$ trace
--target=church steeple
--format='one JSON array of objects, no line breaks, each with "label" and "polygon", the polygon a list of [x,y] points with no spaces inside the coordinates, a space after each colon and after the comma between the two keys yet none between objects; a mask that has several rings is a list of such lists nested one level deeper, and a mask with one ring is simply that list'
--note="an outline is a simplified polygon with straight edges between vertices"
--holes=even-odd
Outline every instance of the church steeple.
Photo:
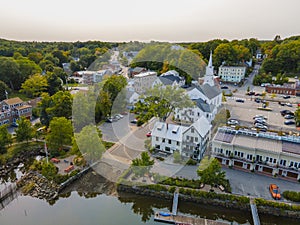
[{"label": "church steeple", "polygon": [[212,50],[210,53],[210,56],[208,64],[206,68],[206,73],[204,79],[204,83],[202,84],[209,84],[210,86],[214,86],[214,69],[212,59]]}]

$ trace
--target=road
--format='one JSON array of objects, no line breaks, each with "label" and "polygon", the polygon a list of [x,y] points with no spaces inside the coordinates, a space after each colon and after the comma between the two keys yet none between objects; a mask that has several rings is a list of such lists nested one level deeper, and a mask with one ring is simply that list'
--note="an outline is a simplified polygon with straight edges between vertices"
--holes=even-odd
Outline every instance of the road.
[{"label": "road", "polygon": [[119,176],[130,166],[132,159],[137,158],[142,152],[146,150],[144,144],[145,146],[146,135],[153,127],[157,119],[153,119],[149,121],[149,123],[141,127],[138,127],[135,125],[130,124],[130,119],[132,115],[129,114],[128,116],[112,124],[112,131],[103,130],[103,134],[106,134],[106,139],[109,132],[115,136],[108,138],[113,138],[117,141],[115,145],[105,152],[103,156],[100,164],[95,169],[98,173],[107,179],[111,181],[116,182]]}]

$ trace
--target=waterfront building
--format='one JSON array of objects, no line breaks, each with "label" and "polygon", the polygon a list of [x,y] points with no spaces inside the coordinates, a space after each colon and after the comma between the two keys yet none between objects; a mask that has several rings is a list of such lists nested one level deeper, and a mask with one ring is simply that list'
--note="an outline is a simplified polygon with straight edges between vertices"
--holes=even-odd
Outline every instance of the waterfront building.
[{"label": "waterfront building", "polygon": [[235,167],[251,171],[259,172],[264,174],[285,177],[295,180],[300,180],[300,136],[281,136],[276,133],[268,133],[245,130],[237,130],[227,127],[220,127],[218,130],[212,141],[212,154],[224,165]]}]

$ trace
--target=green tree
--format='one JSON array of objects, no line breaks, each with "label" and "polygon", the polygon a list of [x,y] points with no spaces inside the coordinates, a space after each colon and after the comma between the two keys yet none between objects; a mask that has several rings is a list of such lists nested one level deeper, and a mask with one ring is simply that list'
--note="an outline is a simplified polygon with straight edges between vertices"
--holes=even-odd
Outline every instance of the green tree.
[{"label": "green tree", "polygon": [[139,112],[139,119],[146,121],[154,117],[158,117],[162,119],[168,118],[171,113],[174,112],[175,108],[180,108],[178,109],[194,107],[194,103],[190,99],[183,89],[177,87],[167,86],[165,87],[158,85],[147,91],[145,96],[140,96],[143,100],[136,103],[135,108],[135,112]]},{"label": "green tree", "polygon": [[76,144],[81,153],[82,154],[83,154],[86,160],[90,163],[100,160],[105,150],[105,148],[101,141],[100,136],[101,138],[101,134],[95,125],[88,125],[83,128],[80,132],[81,133],[75,133],[75,138]]},{"label": "green tree", "polygon": [[[63,90],[63,85],[62,87],[63,83],[62,80],[58,75],[53,72],[48,72],[46,76],[48,85],[48,92],[50,96],[51,96],[58,92],[59,91]],[[53,69],[54,71],[54,66]]]},{"label": "green tree", "polygon": [[68,119],[71,117],[72,113],[72,108],[73,98],[71,94],[69,92],[65,91],[60,91],[50,97],[48,94],[42,94],[42,100],[39,104],[40,116],[40,120],[43,125],[49,126],[49,124],[52,118],[57,117],[64,117]]},{"label": "green tree", "polygon": [[15,90],[16,89],[18,90],[21,86],[22,81],[23,81],[21,73],[19,69],[19,65],[18,64],[13,58],[7,57],[0,57],[0,80],[1,80],[7,84],[10,88]]},{"label": "green tree", "polygon": [[41,96],[41,94],[47,91],[48,87],[48,85],[46,77],[39,74],[35,74],[27,79],[22,85],[21,88],[22,86],[21,92],[25,93],[29,98]]},{"label": "green tree", "polygon": [[5,98],[6,100],[6,92],[9,93],[11,91],[9,87],[2,81],[0,79],[0,101],[4,100]]},{"label": "green tree", "polygon": [[296,111],[295,112],[295,116],[296,126],[299,127],[300,127],[300,107],[298,106]]},{"label": "green tree", "polygon": [[16,134],[16,138],[18,142],[26,141],[28,144],[28,141],[34,137],[34,130],[32,126],[31,125],[30,121],[24,117],[21,117],[18,121],[18,127],[19,128],[15,129]]},{"label": "green tree", "polygon": [[1,125],[0,128],[0,154],[2,154],[6,152],[6,145],[8,145],[12,143],[12,139],[11,134],[8,132],[7,127],[9,126],[5,125]]},{"label": "green tree", "polygon": [[206,184],[210,185],[212,187],[215,185],[221,184],[225,182],[225,172],[221,170],[221,166],[218,160],[217,159],[213,159],[208,166],[204,169],[201,168],[201,163],[198,170],[197,171],[197,172],[200,177],[200,182]]},{"label": "green tree", "polygon": [[73,133],[71,121],[66,119],[65,117],[54,117],[51,121],[49,127],[50,132],[47,134],[46,139],[48,145],[51,150],[55,150],[57,149],[62,150],[63,146],[66,145],[71,145],[72,143],[72,139]]},{"label": "green tree", "polygon": [[137,158],[132,160],[132,162],[131,166],[134,172],[137,176],[144,176],[147,172],[148,174],[150,170],[154,164],[154,160],[151,160],[149,154],[146,152],[142,152],[141,157],[142,158]]}]

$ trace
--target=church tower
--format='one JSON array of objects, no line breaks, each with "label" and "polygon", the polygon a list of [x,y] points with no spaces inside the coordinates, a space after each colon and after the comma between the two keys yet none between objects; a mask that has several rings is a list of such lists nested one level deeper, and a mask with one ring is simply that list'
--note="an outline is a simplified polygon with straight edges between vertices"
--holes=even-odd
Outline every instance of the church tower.
[{"label": "church tower", "polygon": [[214,68],[212,62],[212,51],[210,54],[209,62],[206,68],[206,73],[204,77],[204,83],[202,84],[210,84],[208,85],[213,86],[215,85],[214,82]]}]

